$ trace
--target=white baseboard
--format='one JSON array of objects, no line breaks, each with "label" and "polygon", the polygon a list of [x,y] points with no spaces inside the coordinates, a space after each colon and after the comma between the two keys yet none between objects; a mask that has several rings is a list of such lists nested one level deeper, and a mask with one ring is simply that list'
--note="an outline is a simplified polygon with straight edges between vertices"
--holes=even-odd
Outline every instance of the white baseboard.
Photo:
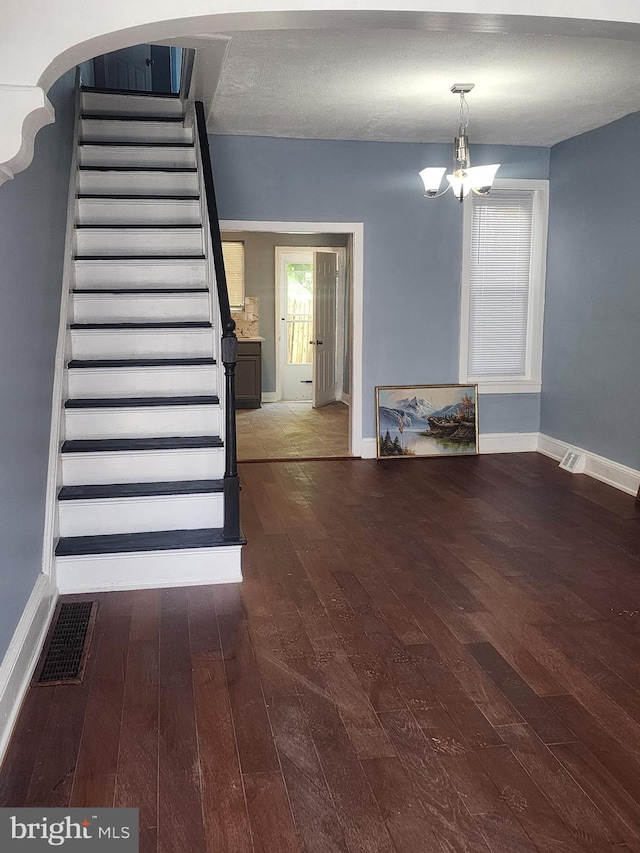
[{"label": "white baseboard", "polygon": [[338,395],[338,399],[345,404],[345,405],[350,406],[350,395],[344,392],[342,392]]},{"label": "white baseboard", "polygon": [[41,573],[38,578],[0,667],[0,764],[3,759],[26,692],[39,657],[57,600],[57,594],[50,576]]},{"label": "white baseboard", "polygon": [[[479,439],[480,454],[496,453],[529,452],[536,451],[538,442],[538,433],[481,433]],[[377,458],[376,438],[362,438],[361,451],[362,458]]]},{"label": "white baseboard", "polygon": [[261,397],[261,402],[265,403],[278,402],[278,396],[276,392],[262,392]]},{"label": "white baseboard", "polygon": [[361,441],[361,458],[366,459],[377,458],[377,442],[375,438],[365,438],[363,437]]},{"label": "white baseboard", "polygon": [[531,432],[529,433],[480,433],[479,438],[479,453],[484,454],[526,452],[536,452],[538,443],[538,432]]},{"label": "white baseboard", "polygon": [[568,449],[584,454],[586,460],[584,473],[594,478],[629,494],[636,495],[640,482],[640,471],[611,460],[547,435],[539,434],[537,451],[559,461]]}]

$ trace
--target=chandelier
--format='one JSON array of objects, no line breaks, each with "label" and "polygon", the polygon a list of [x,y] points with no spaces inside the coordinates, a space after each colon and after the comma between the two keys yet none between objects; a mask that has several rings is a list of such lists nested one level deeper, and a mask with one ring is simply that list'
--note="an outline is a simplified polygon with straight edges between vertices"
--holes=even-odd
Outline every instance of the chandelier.
[{"label": "chandelier", "polygon": [[499,164],[471,167],[467,130],[469,122],[469,109],[464,95],[474,89],[474,84],[454,84],[451,88],[451,92],[460,96],[460,110],[458,134],[454,139],[454,167],[452,173],[446,175],[448,184],[442,192],[438,192],[446,167],[426,167],[419,173],[424,185],[424,195],[428,198],[439,198],[451,189],[461,203],[472,192],[479,195],[486,195],[491,189]]}]

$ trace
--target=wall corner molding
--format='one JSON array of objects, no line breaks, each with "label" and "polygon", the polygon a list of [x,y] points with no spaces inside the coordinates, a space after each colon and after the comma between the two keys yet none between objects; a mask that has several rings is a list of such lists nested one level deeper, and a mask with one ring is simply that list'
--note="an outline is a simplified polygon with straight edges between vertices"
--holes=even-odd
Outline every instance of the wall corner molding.
[{"label": "wall corner molding", "polygon": [[631,495],[636,496],[640,482],[640,471],[566,442],[544,434],[540,434],[537,449],[540,453],[556,460],[561,460],[567,450],[571,449],[585,455],[586,460],[584,474]]},{"label": "wall corner molding", "polygon": [[36,135],[41,128],[55,121],[55,112],[43,89],[37,86],[0,85],[0,113],[4,117],[0,129],[0,185],[28,167],[33,158]]},{"label": "wall corner molding", "polygon": [[0,764],[3,759],[25,695],[40,654],[57,600],[58,595],[51,577],[41,573],[38,577],[21,618],[15,631],[4,658],[0,664]]}]

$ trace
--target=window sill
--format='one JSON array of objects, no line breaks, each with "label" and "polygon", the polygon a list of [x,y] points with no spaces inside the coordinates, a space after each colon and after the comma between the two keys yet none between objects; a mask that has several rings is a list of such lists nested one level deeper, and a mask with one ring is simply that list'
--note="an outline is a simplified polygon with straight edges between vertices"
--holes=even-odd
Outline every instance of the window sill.
[{"label": "window sill", "polygon": [[[541,392],[542,385],[540,381],[530,380],[487,380],[475,379],[469,378],[466,382],[478,385],[478,394],[535,394]],[[464,383],[465,379],[460,381]]]}]

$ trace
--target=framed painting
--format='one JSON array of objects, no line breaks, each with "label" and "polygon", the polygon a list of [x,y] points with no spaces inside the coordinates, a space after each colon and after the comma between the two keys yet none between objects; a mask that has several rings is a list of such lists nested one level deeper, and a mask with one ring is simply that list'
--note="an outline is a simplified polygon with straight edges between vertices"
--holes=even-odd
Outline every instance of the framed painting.
[{"label": "framed painting", "polygon": [[376,386],[377,455],[378,459],[444,456],[474,455],[478,453],[477,401],[477,385],[421,385],[417,386]]}]

